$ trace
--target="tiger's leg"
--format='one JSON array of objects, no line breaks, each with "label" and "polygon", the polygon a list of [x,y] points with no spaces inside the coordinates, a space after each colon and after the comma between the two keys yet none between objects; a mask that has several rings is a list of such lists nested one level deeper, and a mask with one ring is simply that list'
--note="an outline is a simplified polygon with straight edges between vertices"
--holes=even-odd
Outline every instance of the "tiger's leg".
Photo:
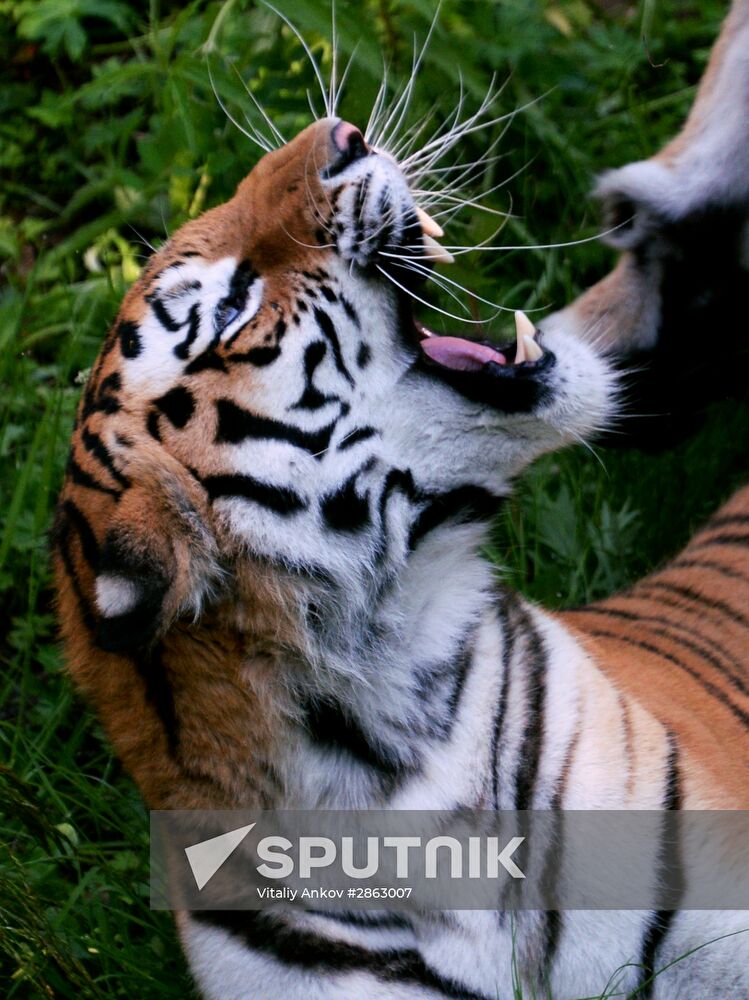
[{"label": "tiger's leg", "polygon": [[89,443],[95,438],[95,448],[74,448],[71,463],[81,472],[68,485],[59,506],[55,531],[56,564],[61,585],[60,603],[76,603],[97,647],[110,653],[149,648],[180,613],[198,614],[203,603],[221,578],[217,546],[210,528],[205,493],[189,472],[152,439],[134,441],[112,429],[98,434],[85,428],[81,436]]}]

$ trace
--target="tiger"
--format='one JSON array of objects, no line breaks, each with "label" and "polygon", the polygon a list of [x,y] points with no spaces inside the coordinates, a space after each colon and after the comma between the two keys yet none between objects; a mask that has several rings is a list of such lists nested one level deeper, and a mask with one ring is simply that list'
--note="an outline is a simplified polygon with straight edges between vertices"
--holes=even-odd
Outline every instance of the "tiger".
[{"label": "tiger", "polygon": [[[625,367],[639,371],[625,402],[627,418],[617,429],[640,445],[669,444],[693,428],[703,406],[716,398],[744,394],[747,374],[745,337],[740,317],[749,287],[749,178],[745,166],[749,158],[749,73],[746,56],[749,39],[749,2],[734,0],[699,86],[693,105],[681,132],[653,157],[606,171],[599,179],[594,192],[602,206],[606,243],[620,253],[615,268],[567,307],[547,318],[544,325],[596,335],[603,350],[612,350],[625,357]],[[706,337],[706,330],[720,330],[719,349],[710,351]]]},{"label": "tiger", "polygon": [[[749,488],[739,492],[667,567],[600,605],[547,613],[499,581],[484,549],[494,516],[518,476],[536,457],[590,436],[615,416],[619,388],[610,349],[656,340],[661,327],[611,292],[629,275],[652,305],[661,289],[629,248],[615,278],[537,326],[521,313],[508,345],[434,333],[416,318],[412,296],[420,291],[407,262],[446,263],[440,228],[416,201],[400,163],[353,124],[329,114],[259,160],[229,201],[188,222],[154,253],[124,300],[82,392],[53,533],[58,616],[70,674],[101,719],[112,745],[151,809],[707,810],[748,808],[749,639],[745,603]],[[749,915],[737,912],[660,911],[481,911],[338,913],[290,909],[179,912],[179,934],[197,987],[209,1000],[508,999],[520,991],[569,999],[609,993],[614,972],[618,994],[672,1000],[749,996]],[[706,115],[726,63],[748,83],[746,1],[740,0],[725,27],[696,105]],[[706,131],[689,125],[674,149],[697,156]],[[614,317],[603,336],[591,316]]]}]

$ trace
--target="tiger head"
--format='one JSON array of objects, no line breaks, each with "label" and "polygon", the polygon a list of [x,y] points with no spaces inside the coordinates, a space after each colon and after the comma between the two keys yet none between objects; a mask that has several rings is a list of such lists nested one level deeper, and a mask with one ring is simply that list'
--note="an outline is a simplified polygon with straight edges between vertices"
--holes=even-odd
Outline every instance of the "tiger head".
[{"label": "tiger head", "polygon": [[[412,260],[428,264],[436,254],[436,226],[418,207],[395,158],[368,146],[357,127],[330,117],[312,124],[292,141],[262,158],[227,202],[182,227],[152,259],[128,295],[88,383],[74,441],[66,496],[80,508],[109,495],[117,505],[98,545],[91,615],[99,621],[100,642],[113,648],[151,637],[169,620],[160,597],[186,568],[169,613],[198,608],[208,590],[206,565],[227,562],[232,573],[244,557],[318,579],[344,581],[366,601],[360,582],[404,567],[421,543],[438,535],[455,547],[459,523],[467,527],[461,544],[473,549],[512,478],[539,454],[585,436],[605,420],[611,403],[612,377],[591,348],[562,332],[539,337],[524,317],[508,347],[431,333],[414,318]],[[159,582],[150,591],[141,581],[156,576]],[[155,483],[135,501],[131,491]],[[208,526],[198,539],[192,531],[197,523]],[[178,555],[170,538],[185,541]],[[172,528],[161,522],[169,510]],[[453,534],[439,533],[448,522]]]},{"label": "tiger head", "polygon": [[746,97],[749,92],[749,5],[743,2],[733,3],[700,83],[693,106],[680,132],[653,156],[608,171],[600,177],[594,193],[601,203],[606,242],[620,254],[613,270],[567,306],[544,320],[544,331],[561,331],[596,342],[598,349],[620,357],[620,363],[630,374],[619,430],[647,447],[669,445],[693,429],[700,412],[709,402],[734,394],[744,399],[749,372],[743,316],[749,284],[749,121]]}]

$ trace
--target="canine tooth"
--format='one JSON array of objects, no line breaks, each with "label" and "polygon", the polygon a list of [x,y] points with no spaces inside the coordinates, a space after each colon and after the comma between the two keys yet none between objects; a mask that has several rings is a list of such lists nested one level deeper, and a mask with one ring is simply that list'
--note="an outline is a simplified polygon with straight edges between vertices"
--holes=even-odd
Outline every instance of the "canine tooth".
[{"label": "canine tooth", "polygon": [[516,350],[514,362],[516,365],[526,361],[525,338],[521,333],[519,328],[516,328]]},{"label": "canine tooth", "polygon": [[422,238],[424,247],[425,256],[437,262],[448,263],[454,263],[454,257],[446,250],[442,247],[429,235],[425,233]]},{"label": "canine tooth", "polygon": [[421,208],[417,206],[416,213],[422,228],[423,233],[428,236],[438,239],[444,235],[443,229]]},{"label": "canine tooth", "polygon": [[536,333],[536,328],[523,311],[517,310],[515,314],[516,333],[518,338],[526,336],[535,341]]},{"label": "canine tooth", "polygon": [[522,338],[525,348],[525,359],[530,362],[538,361],[543,355],[543,351],[539,345],[531,336],[524,334]]}]

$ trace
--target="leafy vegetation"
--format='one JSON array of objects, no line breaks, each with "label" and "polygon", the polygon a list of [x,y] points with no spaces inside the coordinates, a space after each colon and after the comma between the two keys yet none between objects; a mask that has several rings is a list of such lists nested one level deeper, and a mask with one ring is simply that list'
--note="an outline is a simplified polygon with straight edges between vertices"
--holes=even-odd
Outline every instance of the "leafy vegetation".
[{"label": "leafy vegetation", "polygon": [[[288,137],[310,121],[307,96],[317,85],[298,39],[271,10],[250,2],[95,0],[0,0],[0,269],[0,462],[0,587],[3,617],[1,705],[0,970],[6,997],[185,997],[191,989],[168,916],[147,910],[147,816],[129,779],[113,761],[95,720],[76,698],[61,668],[49,588],[47,535],[81,379],[146,253],[191,216],[229,196],[260,153],[228,119],[220,103],[240,122],[253,113],[247,87]],[[469,163],[505,128],[499,159],[482,174],[471,193],[499,211],[512,211],[495,243],[532,246],[594,237],[599,221],[587,195],[595,171],[648,155],[676,129],[688,106],[724,7],[722,0],[607,0],[448,0],[443,6],[423,67],[410,121],[419,121],[435,103],[435,122],[450,114],[462,84],[469,104],[480,102],[494,73],[507,82],[497,103],[498,113],[525,110],[467,141],[459,156]],[[543,460],[529,472],[497,529],[493,552],[512,581],[546,604],[563,605],[604,595],[645,571],[678,547],[747,467],[747,416],[739,405],[719,404],[698,435],[666,455],[650,456],[624,451],[576,452]],[[366,122],[387,60],[393,83],[408,77],[414,35],[424,38],[435,8],[430,0],[338,0],[338,46],[354,63],[340,110],[351,121]],[[513,308],[546,309],[565,303],[609,266],[607,252],[593,241],[566,248],[466,255],[450,275],[484,297]],[[328,72],[331,58],[329,0],[279,0]],[[450,223],[451,242],[473,244],[490,237],[497,218],[468,209]],[[488,327],[501,333],[501,316]]]}]

